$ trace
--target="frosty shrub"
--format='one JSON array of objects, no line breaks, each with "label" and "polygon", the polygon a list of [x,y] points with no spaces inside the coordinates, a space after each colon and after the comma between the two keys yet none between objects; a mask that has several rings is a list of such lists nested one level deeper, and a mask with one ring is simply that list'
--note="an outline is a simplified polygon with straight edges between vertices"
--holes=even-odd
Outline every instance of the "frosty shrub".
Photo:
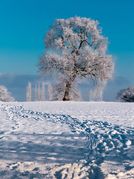
[{"label": "frosty shrub", "polygon": [[8,92],[7,88],[4,86],[0,86],[0,101],[9,102],[10,101],[14,101],[14,99],[11,95],[10,92]]},{"label": "frosty shrub", "polygon": [[121,90],[120,91],[117,95],[117,99],[120,101],[125,102],[134,102],[134,87],[129,87],[129,88]]},{"label": "frosty shrub", "polygon": [[113,71],[114,67],[112,60],[112,56],[106,54],[107,48],[107,39],[101,34],[101,30],[98,25],[98,21],[92,20],[88,18],[73,17],[68,19],[57,19],[52,26],[47,34],[45,38],[45,45],[46,49],[44,54],[40,60],[39,65],[39,70],[44,74],[48,72],[50,73],[57,72],[60,78],[59,85],[56,85],[55,90],[56,94],[58,94],[57,99],[59,95],[61,100],[65,101],[74,99],[74,96],[76,96],[76,90],[72,90],[75,85],[77,77],[83,78],[87,77],[93,80],[100,81],[105,81],[109,80],[112,76]]}]

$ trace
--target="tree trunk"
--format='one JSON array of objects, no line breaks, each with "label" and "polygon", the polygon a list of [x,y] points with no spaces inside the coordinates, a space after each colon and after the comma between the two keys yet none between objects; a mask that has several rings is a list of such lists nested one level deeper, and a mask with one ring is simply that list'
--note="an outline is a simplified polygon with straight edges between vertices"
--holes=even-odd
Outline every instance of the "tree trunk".
[{"label": "tree trunk", "polygon": [[70,101],[71,99],[70,98],[70,94],[71,84],[72,86],[71,82],[67,81],[65,86],[65,90],[63,98],[63,101]]}]

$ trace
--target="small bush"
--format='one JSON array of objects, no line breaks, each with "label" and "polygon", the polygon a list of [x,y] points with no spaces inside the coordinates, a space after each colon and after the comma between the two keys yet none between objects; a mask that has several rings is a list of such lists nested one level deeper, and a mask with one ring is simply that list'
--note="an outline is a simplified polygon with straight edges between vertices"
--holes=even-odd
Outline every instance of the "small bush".
[{"label": "small bush", "polygon": [[0,86],[0,101],[9,102],[10,101],[14,101],[14,99],[11,95],[10,93],[5,86]]},{"label": "small bush", "polygon": [[120,91],[117,96],[117,98],[119,101],[126,102],[134,102],[134,87],[129,87],[129,88],[121,90]]}]

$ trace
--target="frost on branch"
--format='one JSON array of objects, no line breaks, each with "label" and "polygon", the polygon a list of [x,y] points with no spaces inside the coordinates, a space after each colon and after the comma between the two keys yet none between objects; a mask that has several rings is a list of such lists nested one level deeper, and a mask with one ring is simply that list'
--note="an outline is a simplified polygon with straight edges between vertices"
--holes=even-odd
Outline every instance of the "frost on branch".
[{"label": "frost on branch", "polygon": [[51,73],[56,72],[64,78],[61,83],[62,87],[61,94],[61,99],[67,101],[65,100],[70,100],[74,97],[71,96],[71,91],[76,81],[77,77],[86,78],[84,77],[89,77],[93,80],[100,81],[105,81],[109,80],[112,76],[113,71],[114,67],[112,60],[112,56],[106,54],[107,48],[107,39],[102,34],[97,21],[86,18],[75,17],[67,19],[57,19],[47,34],[45,40],[46,49],[45,53],[40,60],[39,66],[39,70],[44,73],[51,72]]},{"label": "frost on branch", "polygon": [[129,87],[129,88],[121,90],[120,91],[117,96],[117,98],[119,101],[126,102],[134,102],[134,87]]},{"label": "frost on branch", "polygon": [[0,86],[0,101],[9,102],[10,101],[14,101],[14,99],[8,91],[6,87],[4,86]]}]

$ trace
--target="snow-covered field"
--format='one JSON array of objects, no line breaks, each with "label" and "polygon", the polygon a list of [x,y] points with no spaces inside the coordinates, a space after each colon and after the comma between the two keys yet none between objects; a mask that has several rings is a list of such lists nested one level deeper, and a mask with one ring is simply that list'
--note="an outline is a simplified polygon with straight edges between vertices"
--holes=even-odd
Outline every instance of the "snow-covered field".
[{"label": "snow-covered field", "polygon": [[88,178],[95,179],[134,179],[134,103],[121,103],[99,102],[27,102],[21,103],[16,102],[12,103],[0,103],[0,178],[8,179],[31,178],[49,179],[53,178],[82,179]]}]

